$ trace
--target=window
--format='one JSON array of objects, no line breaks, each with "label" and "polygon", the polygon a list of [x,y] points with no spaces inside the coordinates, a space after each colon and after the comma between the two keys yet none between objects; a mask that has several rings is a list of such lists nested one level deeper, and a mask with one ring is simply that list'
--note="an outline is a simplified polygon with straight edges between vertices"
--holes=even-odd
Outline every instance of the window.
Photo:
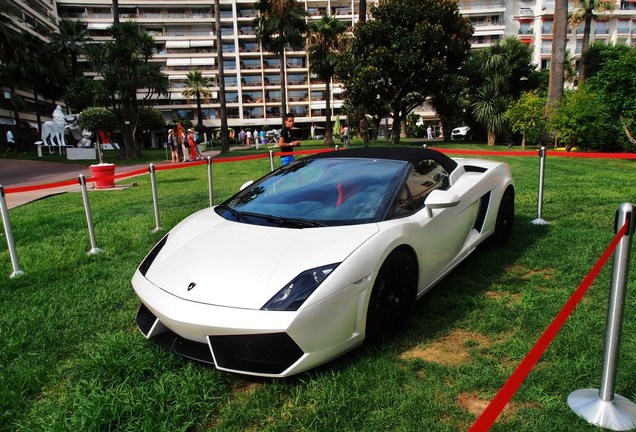
[{"label": "window", "polygon": [[439,163],[432,159],[428,159],[420,162],[410,173],[400,192],[391,212],[393,217],[398,217],[405,216],[422,208],[428,195],[435,189],[445,190],[449,187],[448,174],[444,168]]}]

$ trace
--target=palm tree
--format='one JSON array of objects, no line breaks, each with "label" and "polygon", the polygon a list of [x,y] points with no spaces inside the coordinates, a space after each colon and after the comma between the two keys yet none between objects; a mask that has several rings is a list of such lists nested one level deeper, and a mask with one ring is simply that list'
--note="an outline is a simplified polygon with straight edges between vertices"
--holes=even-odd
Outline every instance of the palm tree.
[{"label": "palm tree", "polygon": [[219,93],[221,127],[221,138],[220,136],[221,152],[224,153],[229,152],[229,142],[228,129],[227,110],[225,92],[224,68],[222,42],[221,24],[220,17],[220,0],[214,0],[215,28],[217,51],[218,68]]},{"label": "palm tree", "polygon": [[509,101],[509,91],[510,67],[504,44],[497,42],[478,53],[482,59],[480,64],[481,73],[484,78],[484,84],[477,91],[476,100],[471,107],[475,120],[481,124],[487,129],[489,146],[494,146],[497,136],[505,133],[507,125],[505,114]]},{"label": "palm tree", "polygon": [[[584,27],[581,52],[583,54],[587,51],[589,44],[591,29],[591,23],[594,16],[598,13],[612,10],[616,7],[612,0],[576,0],[575,3],[578,7],[570,16],[568,21],[573,30],[575,31],[581,23],[584,23]],[[585,67],[584,56],[581,57],[579,72],[579,85],[583,85],[585,74]]]},{"label": "palm tree", "polygon": [[281,119],[283,123],[287,110],[287,98],[285,72],[285,53],[286,47],[296,50],[301,50],[304,45],[307,24],[305,20],[307,14],[302,5],[295,0],[257,0],[256,7],[261,14],[253,22],[257,38],[265,49],[279,56],[280,64],[281,90]]},{"label": "palm tree", "polygon": [[309,26],[310,35],[309,46],[310,71],[314,73],[326,83],[325,99],[326,117],[326,131],[324,143],[327,146],[333,146],[333,133],[331,123],[331,88],[330,84],[335,72],[335,67],[338,57],[338,53],[343,46],[344,34],[347,29],[346,25],[334,17],[325,15],[318,21],[312,22]]},{"label": "palm tree", "polygon": [[211,86],[211,80],[209,77],[205,77],[200,70],[195,70],[189,72],[185,81],[185,88],[182,92],[183,96],[189,101],[195,98],[197,107],[197,124],[202,125],[202,115],[201,102],[202,98],[207,104],[211,96],[211,91],[209,87]]},{"label": "palm tree", "polygon": [[71,77],[79,77],[82,73],[79,67],[78,61],[78,57],[86,53],[86,46],[88,39],[88,33],[86,25],[79,21],[67,19],[62,19],[59,24],[59,32],[52,36],[51,45],[59,60],[63,62],[70,61],[70,71]]}]

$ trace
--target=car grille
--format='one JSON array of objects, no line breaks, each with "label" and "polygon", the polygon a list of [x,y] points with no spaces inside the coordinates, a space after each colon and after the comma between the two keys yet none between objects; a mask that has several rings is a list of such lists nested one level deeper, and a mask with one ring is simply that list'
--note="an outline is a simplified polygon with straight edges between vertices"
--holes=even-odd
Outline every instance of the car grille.
[{"label": "car grille", "polygon": [[218,366],[229,369],[256,373],[279,374],[283,372],[293,364],[302,356],[303,352],[293,340],[285,333],[273,333],[271,334],[237,335],[225,336],[209,336],[208,338]]},{"label": "car grille", "polygon": [[141,304],[136,317],[136,322],[139,329],[147,338],[157,343],[177,355],[207,364],[215,364],[220,367],[246,373],[281,374],[303,356],[303,352],[293,340],[285,333],[218,336],[208,336],[208,344],[188,340],[178,335],[163,325],[160,321],[145,305]]}]

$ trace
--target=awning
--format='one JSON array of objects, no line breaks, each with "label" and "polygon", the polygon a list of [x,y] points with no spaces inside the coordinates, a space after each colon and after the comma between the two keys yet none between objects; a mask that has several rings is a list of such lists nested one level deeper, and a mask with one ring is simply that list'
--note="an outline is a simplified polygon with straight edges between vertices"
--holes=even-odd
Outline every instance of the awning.
[{"label": "awning", "polygon": [[324,102],[312,102],[310,105],[310,109],[326,109],[326,102],[322,101]]},{"label": "awning", "polygon": [[97,23],[93,22],[87,24],[87,29],[90,30],[105,30],[111,26],[113,24],[111,23]]},{"label": "awning", "polygon": [[169,58],[171,59],[167,59],[166,64],[168,66],[189,66],[190,64],[190,58]]},{"label": "awning", "polygon": [[204,57],[206,58],[192,58],[190,63],[192,66],[201,65],[214,65],[214,58],[208,57]]},{"label": "awning", "polygon": [[190,42],[190,46],[193,47],[201,47],[214,46],[214,40],[212,39],[206,39],[204,40],[191,40]]},{"label": "awning", "polygon": [[185,75],[171,75],[167,77],[169,78],[167,79],[172,80],[183,80],[187,79],[187,76]]},{"label": "awning", "polygon": [[38,123],[29,121],[26,121],[27,124],[31,127],[37,130],[39,127]]},{"label": "awning", "polygon": [[476,30],[473,35],[474,36],[480,36],[499,35],[504,35],[504,30],[502,29],[500,30]]},{"label": "awning", "polygon": [[190,41],[188,40],[170,40],[166,41],[166,49],[179,48],[189,48],[190,46]]}]

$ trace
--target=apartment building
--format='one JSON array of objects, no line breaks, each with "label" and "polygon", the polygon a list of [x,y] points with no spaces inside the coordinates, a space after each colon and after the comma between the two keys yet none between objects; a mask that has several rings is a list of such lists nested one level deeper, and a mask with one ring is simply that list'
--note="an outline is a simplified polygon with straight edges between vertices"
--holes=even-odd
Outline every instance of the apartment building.
[{"label": "apartment building", "polygon": [[[280,127],[280,101],[281,97],[280,66],[278,57],[261,49],[251,24],[257,16],[253,0],[220,0],[220,15],[224,70],[218,70],[213,2],[198,0],[119,0],[120,19],[140,22],[156,41],[154,61],[159,62],[170,81],[169,96],[157,98],[155,107],[163,113],[167,121],[183,117],[197,122],[195,103],[186,99],[182,93],[185,78],[190,70],[198,69],[213,81],[212,98],[203,105],[203,124],[214,127],[220,126],[218,76],[224,74],[229,122],[230,127]],[[472,44],[474,48],[484,47],[512,34],[533,47],[533,62],[540,68],[549,69],[552,40],[554,0],[459,0],[459,11],[471,20],[475,29]],[[112,0],[0,0],[3,10],[28,31],[36,31],[45,41],[58,20],[64,18],[76,19],[86,24],[92,41],[98,42],[108,37],[106,30],[113,22]],[[309,60],[306,51],[287,51],[285,58],[288,109],[296,114],[298,127],[308,131],[312,125],[319,126],[325,122],[325,83],[309,72]],[[616,10],[604,14],[592,23],[592,39],[636,45],[636,0],[615,0]],[[308,21],[316,20],[325,14],[334,15],[351,29],[358,19],[359,0],[299,0],[308,13]],[[567,46],[573,58],[580,59],[583,26],[569,32]],[[345,116],[342,86],[336,82],[332,86],[332,115]],[[435,118],[435,112],[424,109],[420,112],[427,118]],[[0,110],[0,119],[8,116],[6,111]],[[378,0],[368,0],[368,9]],[[574,2],[570,1],[570,10],[574,10]],[[32,121],[27,111],[26,118]]]}]

